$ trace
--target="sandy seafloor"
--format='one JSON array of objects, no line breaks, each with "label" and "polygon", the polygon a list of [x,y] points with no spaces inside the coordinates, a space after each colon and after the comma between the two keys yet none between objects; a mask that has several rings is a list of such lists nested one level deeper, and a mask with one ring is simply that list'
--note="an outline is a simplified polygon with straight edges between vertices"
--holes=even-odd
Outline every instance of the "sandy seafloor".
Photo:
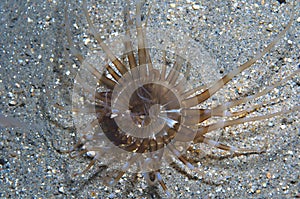
[{"label": "sandy seafloor", "polygon": [[[149,187],[141,175],[126,174],[114,187],[107,187],[100,181],[112,171],[97,163],[92,169],[82,176],[73,177],[74,172],[84,169],[90,160],[87,156],[72,160],[68,155],[59,152],[72,146],[78,138],[72,120],[71,113],[54,107],[56,103],[70,108],[73,80],[78,69],[78,61],[68,54],[64,21],[64,1],[49,0],[45,1],[30,0],[26,1],[7,0],[0,2],[1,31],[0,42],[0,108],[1,114],[0,145],[0,198],[166,198],[160,186]],[[195,171],[185,171],[180,163],[162,170],[162,176],[173,198],[300,198],[300,135],[299,110],[267,120],[239,125],[214,132],[219,140],[232,145],[251,148],[262,146],[267,142],[267,152],[260,154],[251,154],[236,157],[220,151],[202,147],[208,155],[199,157],[192,152],[187,155],[196,167]],[[153,1],[148,26],[170,28],[174,30],[184,32],[200,44],[214,59],[211,63],[220,76],[252,57],[254,52],[261,50],[263,46],[270,42],[287,23],[290,17],[291,4],[280,4],[276,1],[241,1],[206,1],[197,2],[190,0],[167,3]],[[292,27],[279,43],[265,57],[223,89],[218,96],[228,99],[243,95],[250,95],[295,71],[300,63],[300,11],[299,1],[295,8],[295,17]],[[123,31],[122,2],[101,1],[97,4],[92,1],[96,5],[93,19],[98,27],[104,39]],[[267,100],[271,97],[280,99],[278,103],[263,108],[259,114],[265,114],[291,108],[299,104],[300,79],[298,74],[287,83],[278,87],[261,100]],[[73,1],[70,5],[71,30],[73,39],[84,56],[94,39],[88,37],[86,22],[81,9],[81,2]],[[4,121],[3,115],[11,117],[10,124]],[[141,8],[144,15],[148,6]],[[205,173],[203,179],[196,173]],[[193,67],[192,73],[197,73],[198,69]],[[4,128],[7,126],[17,126],[13,128]]]}]

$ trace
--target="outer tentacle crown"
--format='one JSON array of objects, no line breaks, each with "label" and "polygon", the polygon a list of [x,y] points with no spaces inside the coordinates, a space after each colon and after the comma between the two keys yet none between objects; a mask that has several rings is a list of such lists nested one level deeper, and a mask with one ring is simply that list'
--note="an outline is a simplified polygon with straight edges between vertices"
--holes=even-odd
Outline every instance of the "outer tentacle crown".
[{"label": "outer tentacle crown", "polygon": [[[74,49],[68,25],[68,17],[66,13],[67,35],[72,51],[81,63],[80,71],[75,79],[73,98],[74,121],[80,136],[80,142],[73,148],[72,152],[80,145],[84,145],[85,149],[78,154],[89,153],[95,157],[83,172],[87,171],[97,160],[120,171],[106,182],[113,185],[126,172],[142,172],[148,181],[158,181],[164,190],[169,194],[160,174],[160,170],[176,158],[191,169],[195,168],[184,158],[183,154],[192,143],[204,143],[233,153],[252,152],[260,153],[265,149],[243,149],[218,142],[206,137],[207,133],[217,129],[246,122],[269,118],[277,115],[299,110],[299,105],[291,109],[263,116],[251,117],[244,117],[263,106],[266,102],[258,104],[249,109],[233,112],[229,109],[264,95],[277,86],[289,80],[299,73],[299,69],[288,77],[268,88],[251,96],[213,107],[201,107],[202,103],[206,101],[235,76],[248,68],[270,50],[292,25],[293,17],[284,30],[260,53],[255,57],[223,77],[213,83],[204,75],[196,86],[188,82],[198,81],[191,73],[191,68],[203,67],[199,71],[207,69],[214,70],[215,64],[206,60],[214,60],[193,39],[174,31],[143,27],[141,17],[141,3],[136,4],[136,25],[134,29],[127,28],[124,34],[104,43],[89,17],[86,0],[83,7],[92,34],[102,49],[102,51],[92,51],[88,57],[84,58]],[[125,11],[125,24],[130,25],[134,24],[126,6]],[[210,118],[224,117],[227,119],[208,124],[206,123]],[[175,46],[172,41],[179,41]]]}]

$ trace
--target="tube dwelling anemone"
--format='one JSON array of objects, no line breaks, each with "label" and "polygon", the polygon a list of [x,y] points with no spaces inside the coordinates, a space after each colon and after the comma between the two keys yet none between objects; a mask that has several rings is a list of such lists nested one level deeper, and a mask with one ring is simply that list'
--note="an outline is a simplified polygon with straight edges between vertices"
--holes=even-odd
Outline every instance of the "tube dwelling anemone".
[{"label": "tube dwelling anemone", "polygon": [[125,32],[110,40],[104,41],[91,20],[86,0],[83,0],[82,8],[88,24],[90,33],[95,39],[100,48],[91,49],[85,57],[76,49],[73,43],[70,28],[68,12],[68,1],[65,8],[65,20],[67,37],[71,52],[80,63],[80,69],[74,81],[72,101],[72,111],[74,115],[74,121],[79,138],[78,142],[69,151],[70,155],[74,158],[87,153],[92,159],[88,166],[81,172],[74,175],[86,173],[97,161],[118,172],[103,181],[108,185],[114,185],[126,172],[141,173],[149,184],[158,183],[169,197],[170,194],[161,174],[161,170],[174,161],[179,161],[191,170],[195,169],[194,165],[188,161],[184,154],[192,146],[201,143],[235,154],[260,153],[265,152],[265,147],[249,149],[225,144],[206,136],[215,130],[248,122],[262,120],[289,113],[299,111],[300,106],[295,106],[290,109],[263,115],[251,115],[266,105],[271,105],[275,101],[262,101],[242,110],[231,111],[235,108],[264,96],[274,89],[290,80],[300,72],[299,68],[291,74],[270,86],[252,95],[235,99],[222,104],[206,106],[203,105],[208,101],[228,83],[264,56],[286,33],[292,25],[294,18],[293,10],[290,20],[285,27],[264,49],[249,60],[215,81],[211,81],[203,73],[196,86],[191,80],[194,76],[191,71],[201,65],[202,61],[208,54],[203,53],[202,49],[196,41],[183,34],[174,31],[151,27],[147,27],[148,16],[143,21],[141,12],[142,2],[137,2],[135,12],[135,19],[131,15],[128,2],[124,9],[124,18]]}]

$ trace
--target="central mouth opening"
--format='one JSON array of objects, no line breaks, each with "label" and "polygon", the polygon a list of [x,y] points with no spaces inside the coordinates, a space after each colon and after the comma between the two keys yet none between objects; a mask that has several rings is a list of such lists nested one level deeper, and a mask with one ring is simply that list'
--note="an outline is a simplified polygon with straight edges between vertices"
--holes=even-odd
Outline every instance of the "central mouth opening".
[{"label": "central mouth opening", "polygon": [[162,85],[153,83],[149,83],[142,86],[135,90],[130,99],[129,104],[130,115],[133,122],[137,127],[141,128],[145,127],[158,120],[162,120],[163,123],[162,117],[172,117],[172,114],[165,114],[167,113],[162,114],[162,110],[175,109],[180,107],[180,105],[175,94],[168,88]]}]

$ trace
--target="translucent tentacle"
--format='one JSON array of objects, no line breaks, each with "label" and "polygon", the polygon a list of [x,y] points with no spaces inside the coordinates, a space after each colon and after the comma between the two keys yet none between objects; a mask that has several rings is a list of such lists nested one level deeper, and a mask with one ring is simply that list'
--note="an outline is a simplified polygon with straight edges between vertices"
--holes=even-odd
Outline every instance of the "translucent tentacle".
[{"label": "translucent tentacle", "polygon": [[293,10],[289,22],[287,25],[277,36],[271,43],[253,58],[243,64],[239,66],[217,81],[210,87],[204,91],[202,93],[190,98],[183,101],[183,103],[190,107],[195,106],[196,106],[195,99],[197,99],[198,104],[199,104],[204,101],[205,101],[213,95],[218,91],[226,84],[235,77],[235,76],[251,66],[257,61],[263,57],[270,49],[272,49],[289,29],[292,26],[294,18],[294,8]]},{"label": "translucent tentacle", "polygon": [[88,23],[90,28],[91,32],[95,38],[102,49],[106,54],[112,63],[114,64],[121,74],[125,74],[128,71],[125,65],[117,58],[106,44],[105,44],[100,35],[96,30],[89,16],[89,13],[88,13],[86,0],[83,0],[83,10]]}]

